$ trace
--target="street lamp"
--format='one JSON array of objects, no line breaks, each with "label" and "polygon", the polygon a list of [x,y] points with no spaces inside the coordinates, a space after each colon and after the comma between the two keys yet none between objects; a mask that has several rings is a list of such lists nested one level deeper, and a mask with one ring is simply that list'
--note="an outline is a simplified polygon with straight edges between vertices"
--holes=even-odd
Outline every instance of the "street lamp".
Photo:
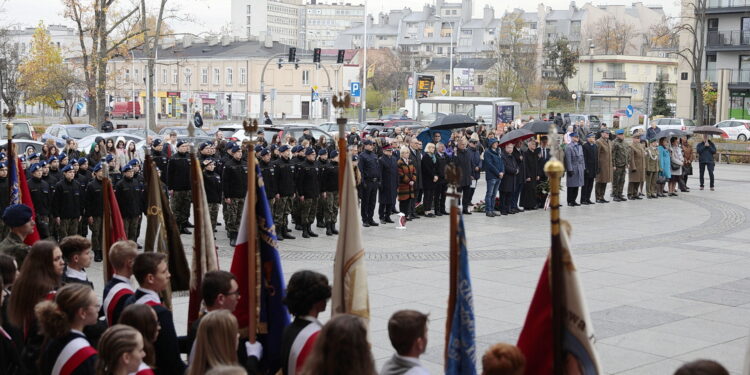
[{"label": "street lamp", "polygon": [[[456,21],[444,20],[451,25],[451,36],[449,56],[450,63],[449,68],[449,96],[452,96],[452,90],[454,78],[453,75],[453,62],[454,40]],[[442,21],[442,16],[436,16],[435,18]],[[459,24],[459,30],[460,28],[460,22]],[[442,24],[441,29],[442,31]]]},{"label": "street lamp", "polygon": [[132,116],[134,120],[135,118],[135,104],[136,100],[135,91],[135,60],[134,51],[132,50],[130,51],[131,55],[131,85],[131,92],[132,106],[131,104],[132,112]]},{"label": "street lamp", "polygon": [[190,68],[186,68],[185,72],[184,72],[187,89],[187,94],[186,113],[186,117],[189,127],[191,122],[190,115],[192,111],[191,102],[191,81],[190,79],[192,74]]},{"label": "street lamp", "polygon": [[589,52],[590,58],[589,63],[590,61],[589,72],[589,93],[593,93],[593,53],[595,46],[592,39],[590,38],[588,39],[589,45]]}]

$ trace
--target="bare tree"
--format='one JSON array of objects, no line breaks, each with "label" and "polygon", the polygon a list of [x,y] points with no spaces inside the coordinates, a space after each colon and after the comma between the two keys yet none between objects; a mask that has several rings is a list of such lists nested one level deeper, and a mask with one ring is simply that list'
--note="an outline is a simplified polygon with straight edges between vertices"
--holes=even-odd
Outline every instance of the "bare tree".
[{"label": "bare tree", "polygon": [[678,39],[673,19],[665,17],[658,23],[651,26],[648,31],[644,35],[645,45],[652,50],[657,49],[674,48],[678,47]]},{"label": "bare tree", "polygon": [[695,107],[694,120],[701,124],[704,122],[704,99],[700,91],[703,85],[702,69],[706,43],[706,29],[707,17],[706,12],[708,0],[688,0],[683,3],[683,9],[682,14],[679,20],[679,24],[676,28],[677,35],[680,36],[680,47],[677,53],[688,65],[692,72],[693,85],[695,88]]},{"label": "bare tree", "polygon": [[608,16],[601,19],[594,25],[594,29],[591,36],[594,43],[605,55],[614,54],[624,54],[628,47],[632,47],[631,39],[636,36],[635,28],[630,24],[618,20],[613,16]]},{"label": "bare tree", "polygon": [[159,39],[163,36],[162,32],[165,9],[167,0],[160,0],[160,4],[157,17],[155,19],[155,30],[148,30],[148,20],[151,19],[147,16],[146,1],[141,0],[141,27],[144,33],[143,53],[147,60],[145,77],[146,81],[146,102],[148,117],[146,121],[146,126],[151,127],[151,130],[155,130],[156,108],[153,98],[154,77],[156,54],[159,44]]},{"label": "bare tree", "polygon": [[7,30],[0,30],[0,97],[5,104],[2,115],[6,117],[10,121],[16,114],[21,92],[19,85],[19,72],[20,58],[18,48],[15,44],[10,42],[7,37]]},{"label": "bare tree", "polygon": [[501,21],[501,31],[494,57],[498,59],[497,70],[509,69],[513,74],[498,73],[494,75],[500,79],[494,87],[499,95],[500,87],[505,86],[508,93],[519,91],[529,106],[533,106],[530,90],[540,79],[538,72],[537,57],[537,37],[524,30],[524,20],[518,12],[513,12],[505,15]]}]

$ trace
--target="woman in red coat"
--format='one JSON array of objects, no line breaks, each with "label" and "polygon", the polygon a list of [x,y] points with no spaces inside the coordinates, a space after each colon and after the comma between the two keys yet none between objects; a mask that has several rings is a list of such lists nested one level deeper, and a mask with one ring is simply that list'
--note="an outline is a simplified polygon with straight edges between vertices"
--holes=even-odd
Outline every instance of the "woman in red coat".
[{"label": "woman in red coat", "polygon": [[409,212],[411,205],[411,201],[416,197],[414,184],[415,185],[417,178],[416,170],[409,157],[410,153],[407,146],[401,146],[400,153],[400,157],[397,164],[399,183],[397,188],[400,211],[407,215],[407,220],[411,220],[415,217],[415,212]]}]

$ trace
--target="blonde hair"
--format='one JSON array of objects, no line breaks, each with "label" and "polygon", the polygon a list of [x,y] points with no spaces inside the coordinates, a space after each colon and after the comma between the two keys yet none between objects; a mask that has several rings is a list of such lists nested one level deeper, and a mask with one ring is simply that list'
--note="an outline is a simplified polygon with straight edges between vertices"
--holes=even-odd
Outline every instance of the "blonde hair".
[{"label": "blonde hair", "polygon": [[399,150],[402,158],[405,156],[407,156],[409,153],[410,152],[408,146],[404,145],[402,145]]},{"label": "blonde hair", "polygon": [[35,308],[35,314],[40,324],[42,332],[49,338],[57,338],[62,336],[69,332],[71,328],[71,324],[74,320],[78,311],[91,305],[93,290],[87,285],[79,283],[71,283],[63,287],[56,293],[54,302],[50,301],[43,301],[37,304]]},{"label": "blonde hair", "polygon": [[188,369],[187,375],[201,375],[206,373],[210,369],[223,365],[238,365],[237,350],[237,344],[238,324],[237,320],[232,313],[227,310],[222,309],[210,312],[202,318],[196,336],[193,361],[191,365]]},{"label": "blonde hair", "polygon": [[436,148],[435,144],[431,143],[427,143],[424,150],[429,153],[434,153]]},{"label": "blonde hair", "polygon": [[246,375],[247,373],[245,369],[240,366],[229,366],[224,365],[218,366],[213,368],[205,374],[207,375]]},{"label": "blonde hair", "polygon": [[137,245],[134,241],[128,240],[114,242],[110,248],[108,254],[108,261],[114,269],[120,269],[126,265],[127,261],[135,259],[138,254]]}]

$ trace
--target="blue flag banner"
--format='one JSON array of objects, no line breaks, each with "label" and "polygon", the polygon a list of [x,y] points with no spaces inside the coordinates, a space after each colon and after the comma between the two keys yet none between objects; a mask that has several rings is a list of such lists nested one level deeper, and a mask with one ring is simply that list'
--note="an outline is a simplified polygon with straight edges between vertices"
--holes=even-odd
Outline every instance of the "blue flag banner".
[{"label": "blue flag banner", "polygon": [[458,273],[457,281],[456,302],[451,325],[447,361],[445,368],[445,373],[451,375],[477,375],[476,366],[475,322],[473,308],[473,296],[469,268],[469,264],[464,225],[462,215],[459,215],[459,222],[457,234],[459,240]]},{"label": "blue flag banner", "polygon": [[9,154],[8,167],[9,171],[8,176],[10,188],[9,205],[19,204],[24,203],[21,201],[20,190],[18,168],[18,164],[16,158],[15,152],[11,151]]}]

